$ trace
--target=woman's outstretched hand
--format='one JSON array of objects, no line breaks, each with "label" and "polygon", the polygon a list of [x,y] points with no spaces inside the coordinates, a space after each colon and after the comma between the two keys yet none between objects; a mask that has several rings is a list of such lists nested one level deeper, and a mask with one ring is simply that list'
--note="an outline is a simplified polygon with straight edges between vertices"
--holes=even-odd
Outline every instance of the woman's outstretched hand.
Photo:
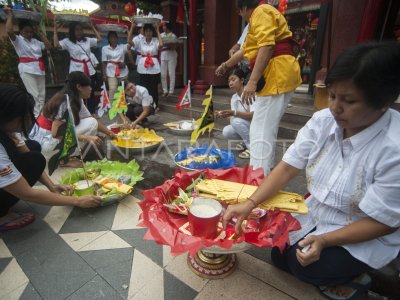
[{"label": "woman's outstretched hand", "polygon": [[236,218],[237,220],[235,226],[235,231],[238,235],[242,233],[242,226],[241,226],[244,220],[246,220],[249,215],[253,209],[254,208],[252,203],[248,201],[242,203],[228,206],[228,207],[225,213],[224,213],[222,221],[225,230],[228,224],[232,219],[232,218]]}]

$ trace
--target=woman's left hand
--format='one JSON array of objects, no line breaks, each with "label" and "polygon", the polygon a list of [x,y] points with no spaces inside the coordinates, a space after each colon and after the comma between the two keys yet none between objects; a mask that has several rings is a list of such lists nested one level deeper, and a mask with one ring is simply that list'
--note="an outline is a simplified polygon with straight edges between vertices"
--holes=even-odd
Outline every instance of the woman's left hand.
[{"label": "woman's left hand", "polygon": [[241,98],[242,102],[248,105],[251,105],[255,100],[257,83],[253,82],[254,81],[249,81],[244,88]]},{"label": "woman's left hand", "polygon": [[299,249],[296,250],[296,255],[297,259],[302,266],[304,267],[309,265],[319,260],[320,259],[320,255],[322,251],[326,246],[326,240],[321,236],[315,235],[311,235],[299,242],[299,246],[304,247],[310,244],[310,248],[304,253]]},{"label": "woman's left hand", "polygon": [[72,194],[74,190],[72,186],[69,186],[61,184],[55,184],[50,188],[49,189],[50,191],[55,193],[68,195],[72,195]]}]

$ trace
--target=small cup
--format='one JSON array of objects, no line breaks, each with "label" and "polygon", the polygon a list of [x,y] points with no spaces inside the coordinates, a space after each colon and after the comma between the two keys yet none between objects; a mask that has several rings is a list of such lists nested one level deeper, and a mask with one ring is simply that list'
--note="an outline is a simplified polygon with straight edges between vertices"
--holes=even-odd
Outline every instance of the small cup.
[{"label": "small cup", "polygon": [[193,236],[197,236],[211,239],[216,237],[217,232],[218,224],[222,210],[222,205],[217,201],[213,199],[207,198],[194,198],[189,208],[188,213],[188,218],[191,229]]},{"label": "small cup", "polygon": [[121,130],[121,129],[120,125],[116,124],[110,126],[110,130],[115,134],[118,134]]}]

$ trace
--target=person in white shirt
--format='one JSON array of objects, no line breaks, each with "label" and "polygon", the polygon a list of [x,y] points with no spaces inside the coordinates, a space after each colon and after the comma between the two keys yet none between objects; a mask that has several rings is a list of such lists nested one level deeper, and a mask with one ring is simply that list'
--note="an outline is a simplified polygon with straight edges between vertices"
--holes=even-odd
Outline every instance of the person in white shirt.
[{"label": "person in white shirt", "polygon": [[[153,97],[154,102],[158,107],[158,84],[160,80],[160,64],[158,59],[158,55],[159,49],[163,47],[163,43],[160,35],[158,26],[155,26],[151,24],[145,24],[143,28],[144,35],[145,39],[139,39],[134,41],[134,46],[138,53],[139,58],[138,60],[137,71],[140,77],[140,84],[146,88],[151,96]],[[157,38],[152,36],[156,33]],[[135,26],[135,23],[132,23],[132,26]]]},{"label": "person in white shirt", "polygon": [[235,92],[231,99],[231,109],[217,112],[217,117],[226,118],[230,118],[230,125],[225,126],[223,129],[223,135],[225,139],[236,140],[242,141],[236,145],[236,150],[243,150],[238,156],[244,159],[250,158],[250,153],[249,149],[250,143],[249,133],[251,120],[253,116],[253,112],[250,106],[241,102],[241,94],[243,91],[245,78],[246,74],[239,68],[232,71],[228,78],[229,87]]},{"label": "person in white shirt", "polygon": [[90,58],[91,48],[96,46],[101,40],[101,36],[92,23],[90,25],[96,37],[94,38],[88,37],[84,37],[83,32],[83,28],[81,24],[76,22],[71,22],[69,26],[69,37],[59,41],[57,32],[58,26],[55,18],[54,27],[54,48],[60,49],[68,51],[70,58],[70,62],[69,73],[76,71],[84,72],[91,79],[92,85],[92,93],[89,99],[87,99],[87,106],[91,114],[94,114],[96,110],[96,101],[94,95],[94,86],[96,82],[96,71],[94,67],[94,64]]},{"label": "person in white shirt", "polygon": [[[68,75],[66,84],[64,88],[47,101],[44,107],[43,112],[38,118],[37,124],[41,128],[37,131],[33,130],[30,134],[30,138],[39,142],[42,146],[46,159],[57,144],[55,140],[60,141],[62,137],[57,135],[58,129],[65,121],[65,115],[67,111],[67,98],[68,96],[74,118],[77,137],[82,148],[89,142],[99,147],[104,141],[97,135],[99,130],[111,138],[116,137],[106,126],[92,116],[84,104],[83,100],[89,97],[92,89],[90,79],[83,72],[75,71]],[[68,166],[79,166],[80,161],[71,159],[68,163]]]},{"label": "person in white shirt", "polygon": [[400,45],[393,42],[358,45],[347,49],[340,55],[328,73],[326,81],[329,91],[329,108],[315,113],[309,121],[299,132],[295,141],[284,155],[282,160],[263,181],[255,193],[243,203],[228,207],[223,219],[225,226],[232,217],[237,217],[236,230],[239,231],[242,222],[256,206],[273,196],[305,168],[310,197],[306,201],[309,211],[307,215],[295,215],[301,224],[301,229],[290,234],[290,245],[282,253],[274,248],[272,252],[272,260],[275,265],[302,280],[317,286],[324,295],[331,299],[359,299],[362,293],[367,291],[372,279],[364,272],[384,267],[400,254],[400,180],[400,113],[390,108],[400,92]]},{"label": "person in white shirt", "polygon": [[[175,85],[175,71],[177,63],[177,52],[174,44],[169,44],[169,45],[162,47],[160,56],[161,62],[161,82],[163,91],[163,95],[165,98],[169,94],[173,94]],[[166,22],[162,22],[163,33],[161,33],[161,38],[167,37],[168,38],[177,38],[175,34],[171,30],[171,24]],[[169,75],[169,90],[168,88],[167,79],[167,75]]]},{"label": "person in white shirt", "polygon": [[114,99],[114,93],[118,86],[121,82],[126,80],[128,76],[128,69],[125,63],[125,56],[130,49],[132,43],[130,38],[128,37],[128,44],[118,44],[118,34],[114,31],[109,31],[108,34],[108,39],[109,45],[103,46],[102,51],[102,57],[103,81],[108,82],[109,94],[109,99]]},{"label": "person in white shirt", "polygon": [[239,39],[236,44],[234,44],[231,48],[228,53],[229,53],[229,57],[232,57],[242,46],[245,41],[248,31],[249,25],[248,23],[243,30],[241,35]]},{"label": "person in white shirt", "polygon": [[[65,193],[70,194],[72,191],[72,187],[56,184],[51,180],[45,171],[46,161],[40,151],[40,146],[36,141],[27,140],[24,142],[22,138],[27,138],[29,132],[35,123],[34,110],[35,101],[31,95],[17,87],[12,85],[0,84],[0,198],[0,232],[3,232],[24,227],[32,223],[35,219],[34,214],[28,213],[10,212],[10,208],[14,206],[20,199],[32,203],[55,206],[60,206],[71,205],[88,208],[98,206],[101,201],[99,197],[93,196],[85,196],[81,197],[65,196],[60,193]],[[39,180],[49,191],[39,188],[33,187]]]},{"label": "person in white shirt", "polygon": [[135,85],[133,82],[128,82],[125,89],[126,100],[128,104],[128,112],[120,114],[121,119],[122,119],[124,124],[132,128],[136,128],[136,125],[145,123],[147,121],[147,117],[151,115],[155,112],[154,104],[152,96],[149,94],[146,88],[139,85]]},{"label": "person in white shirt", "polygon": [[[18,70],[21,78],[27,91],[32,95],[35,101],[34,115],[38,116],[45,102],[45,67],[42,55],[42,51],[50,49],[51,45],[44,33],[35,26],[26,21],[19,21],[19,27],[20,35],[15,35],[13,27],[13,21],[12,10],[6,7],[4,10],[7,15],[6,30],[11,41],[19,58]],[[33,38],[34,31],[42,41]]]}]

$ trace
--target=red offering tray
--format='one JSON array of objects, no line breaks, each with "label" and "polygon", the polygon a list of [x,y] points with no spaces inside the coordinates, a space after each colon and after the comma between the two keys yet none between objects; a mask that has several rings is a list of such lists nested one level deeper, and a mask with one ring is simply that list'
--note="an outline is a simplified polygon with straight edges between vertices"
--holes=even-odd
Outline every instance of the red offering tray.
[{"label": "red offering tray", "polygon": [[179,194],[178,188],[186,189],[192,182],[202,174],[208,179],[219,179],[253,185],[259,185],[264,177],[262,169],[254,170],[248,166],[241,168],[236,167],[224,170],[204,170],[189,172],[182,170],[177,170],[174,178],[166,181],[163,185],[156,187],[152,189],[143,191],[144,200],[139,202],[142,212],[138,226],[145,227],[148,229],[144,237],[146,240],[153,240],[159,244],[166,245],[171,247],[171,254],[177,255],[189,252],[191,256],[195,256],[199,250],[215,246],[229,250],[236,244],[245,242],[260,247],[279,247],[282,251],[288,242],[288,236],[290,231],[299,230],[301,227],[299,222],[289,213],[277,211],[268,211],[266,216],[256,221],[252,220],[248,222],[249,230],[236,239],[229,239],[230,235],[227,228],[226,238],[220,239],[207,239],[190,235],[187,231],[181,230],[187,226],[188,221],[187,217],[169,212],[163,204],[168,202]]}]

